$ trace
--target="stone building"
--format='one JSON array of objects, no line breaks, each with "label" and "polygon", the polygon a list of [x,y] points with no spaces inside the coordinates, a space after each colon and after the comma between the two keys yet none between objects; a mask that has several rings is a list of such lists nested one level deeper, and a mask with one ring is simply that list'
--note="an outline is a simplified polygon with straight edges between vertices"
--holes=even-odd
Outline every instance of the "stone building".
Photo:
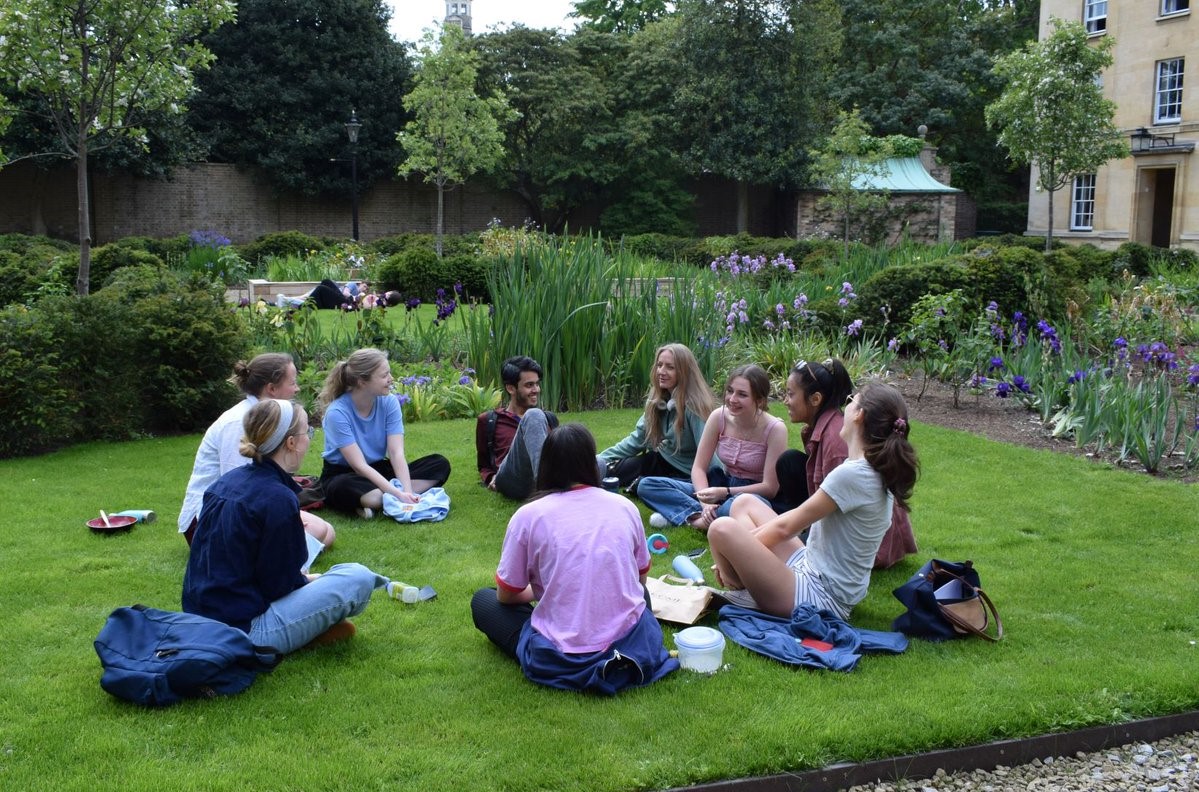
[{"label": "stone building", "polygon": [[467,36],[471,35],[472,27],[471,0],[447,0],[446,5],[446,13],[443,25],[454,25],[460,27]]},{"label": "stone building", "polygon": [[[1054,237],[1076,243],[1088,242],[1109,249],[1130,241],[1163,247],[1182,246],[1199,250],[1199,170],[1192,156],[1199,131],[1199,99],[1194,88],[1184,92],[1184,76],[1199,64],[1199,24],[1192,19],[1188,0],[1041,0],[1040,36],[1048,35],[1051,18],[1082,21],[1092,38],[1114,37],[1113,64],[1103,75],[1104,95],[1116,104],[1115,125],[1130,138],[1132,157],[1108,162],[1094,173],[1079,175],[1055,196]],[[1030,189],[1027,235],[1044,236],[1047,231],[1048,193],[1037,188],[1035,171]]]}]

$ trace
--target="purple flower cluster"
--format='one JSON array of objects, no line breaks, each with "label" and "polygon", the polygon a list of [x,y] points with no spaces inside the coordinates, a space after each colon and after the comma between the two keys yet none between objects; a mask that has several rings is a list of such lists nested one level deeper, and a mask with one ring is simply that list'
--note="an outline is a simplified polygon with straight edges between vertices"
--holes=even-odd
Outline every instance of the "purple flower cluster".
[{"label": "purple flower cluster", "polygon": [[423,375],[412,375],[400,379],[400,384],[410,387],[422,387],[431,383],[433,379],[429,376]]},{"label": "purple flower cluster", "polygon": [[712,261],[709,266],[712,272],[718,273],[723,270],[734,276],[745,274],[754,274],[760,272],[766,268],[768,263],[775,270],[783,269],[792,274],[797,270],[794,262],[780,253],[774,260],[767,262],[766,257],[761,255],[753,257],[735,251],[728,256],[721,256]]},{"label": "purple flower cluster", "polygon": [[189,233],[189,239],[193,247],[209,247],[215,249],[225,247],[231,244],[231,240],[223,235],[217,232],[209,230],[195,230]]},{"label": "purple flower cluster", "polygon": [[847,281],[842,284],[840,291],[841,296],[838,300],[838,306],[844,309],[848,306],[850,301],[857,298],[856,294],[851,283]]},{"label": "purple flower cluster", "polygon": [[1058,337],[1055,329],[1046,320],[1039,320],[1036,326],[1040,334],[1041,340],[1049,343],[1051,349],[1054,354],[1060,354],[1062,350],[1060,338]]},{"label": "purple flower cluster", "polygon": [[1189,367],[1186,381],[1189,386],[1195,387],[1199,387],[1199,363],[1195,363]]},{"label": "purple flower cluster", "polygon": [[844,328],[847,336],[854,337],[858,336],[861,332],[863,325],[863,321],[860,319],[856,319]]},{"label": "purple flower cluster", "polygon": [[1179,364],[1177,356],[1164,342],[1155,341],[1150,344],[1140,344],[1136,350],[1137,354],[1145,364],[1162,371],[1172,371],[1177,369]]}]

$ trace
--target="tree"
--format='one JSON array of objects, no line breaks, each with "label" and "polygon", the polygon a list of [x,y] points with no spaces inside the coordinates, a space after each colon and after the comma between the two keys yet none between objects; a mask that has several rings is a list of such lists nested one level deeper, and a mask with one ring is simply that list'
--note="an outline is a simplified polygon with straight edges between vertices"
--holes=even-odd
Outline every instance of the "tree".
[{"label": "tree", "polygon": [[831,93],[841,109],[857,107],[875,135],[912,134],[923,123],[939,148],[938,157],[952,166],[954,186],[967,190],[978,203],[981,227],[1001,229],[1008,218],[1017,213],[1022,224],[1028,195],[1026,169],[1015,170],[1008,161],[993,156],[997,135],[986,127],[984,107],[998,97],[1003,84],[992,71],[995,58],[1020,48],[1036,37],[1038,13],[1036,0],[961,0],[951,3],[940,0],[839,0],[845,41],[853,42],[853,56],[840,62]]},{"label": "tree", "polygon": [[677,144],[688,170],[694,174],[713,173],[739,182],[737,230],[748,230],[748,185],[796,186],[802,182],[808,142],[816,138],[833,114],[828,95],[835,60],[840,48],[839,14],[834,0],[684,0],[679,4],[680,24],[676,55],[680,69],[674,104]]},{"label": "tree", "polygon": [[628,37],[583,29],[567,39],[552,30],[536,30],[517,26],[507,31],[475,37],[471,42],[480,55],[479,91],[498,85],[515,112],[504,125],[504,153],[494,175],[498,187],[512,190],[525,202],[531,219],[546,231],[561,231],[571,211],[584,204],[602,198],[609,185],[626,172],[618,109],[615,96],[629,44]]},{"label": "tree", "polygon": [[89,293],[91,226],[88,179],[90,146],[97,140],[145,139],[144,122],[150,112],[180,113],[193,88],[193,71],[209,66],[213,54],[198,42],[198,36],[235,16],[231,0],[194,0],[184,4],[162,3],[155,0],[9,0],[0,7],[0,69],[17,90],[37,98],[45,115],[52,120],[60,142],[76,163],[80,261],[75,288],[80,296]]},{"label": "tree", "polygon": [[503,136],[498,123],[511,112],[501,96],[480,97],[475,91],[479,56],[467,47],[465,35],[459,26],[443,27],[437,49],[431,33],[426,34],[419,51],[419,66],[412,91],[403,98],[404,106],[414,117],[396,137],[407,152],[407,158],[399,168],[400,176],[407,176],[414,171],[424,173],[426,182],[437,187],[436,253],[441,256],[444,225],[444,191],[460,184],[477,171],[492,169],[502,155]]},{"label": "tree", "polygon": [[305,195],[349,196],[352,190],[348,142],[344,125],[354,111],[362,122],[356,151],[358,186],[362,191],[378,180],[392,177],[403,155],[395,144],[395,135],[408,119],[399,100],[410,88],[412,67],[405,46],[392,39],[387,27],[391,12],[381,0],[239,0],[237,23],[223,26],[203,40],[218,57],[212,69],[198,77],[199,95],[192,101],[189,120],[210,147],[209,160],[256,169],[278,190],[293,190]]},{"label": "tree", "polygon": [[668,13],[668,6],[673,5],[663,0],[579,0],[573,3],[575,10],[570,16],[586,19],[585,25],[601,32],[630,34],[643,29],[650,23],[663,17]]},{"label": "tree", "polygon": [[856,107],[852,112],[840,112],[838,122],[822,146],[811,151],[812,164],[810,171],[813,184],[827,192],[817,202],[818,207],[832,210],[840,214],[842,220],[844,258],[848,261],[851,221],[854,216],[880,210],[887,205],[889,194],[884,190],[864,190],[864,182],[884,173],[884,161],[892,155],[891,148],[885,141],[870,137],[869,128]]},{"label": "tree", "polygon": [[1113,123],[1115,104],[1104,97],[1098,80],[1103,69],[1112,64],[1113,38],[1106,36],[1091,42],[1082,23],[1053,20],[1051,35],[997,61],[994,72],[1007,83],[999,99],[985,109],[988,125],[1000,128],[999,139],[1015,162],[1036,166],[1038,184],[1048,192],[1049,212],[1045,251],[1051,251],[1053,231],[1053,194],[1077,175],[1094,171],[1108,160],[1128,156],[1128,146]]}]

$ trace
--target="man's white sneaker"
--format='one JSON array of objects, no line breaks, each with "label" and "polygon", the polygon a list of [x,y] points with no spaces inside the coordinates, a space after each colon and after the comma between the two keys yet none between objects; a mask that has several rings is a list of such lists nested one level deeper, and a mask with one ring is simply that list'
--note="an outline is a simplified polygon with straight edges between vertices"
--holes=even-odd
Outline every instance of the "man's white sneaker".
[{"label": "man's white sneaker", "polygon": [[656,529],[663,529],[671,526],[668,521],[661,513],[655,512],[650,515],[649,522],[650,527]]},{"label": "man's white sneaker", "polygon": [[372,508],[366,507],[361,507],[356,510],[357,515],[362,518],[368,520],[372,519],[374,516],[374,512]]}]

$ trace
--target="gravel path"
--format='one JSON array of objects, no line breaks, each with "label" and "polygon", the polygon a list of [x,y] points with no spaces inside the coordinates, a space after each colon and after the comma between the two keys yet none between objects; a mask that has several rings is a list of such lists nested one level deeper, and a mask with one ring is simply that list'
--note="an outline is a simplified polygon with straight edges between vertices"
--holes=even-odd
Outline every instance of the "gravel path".
[{"label": "gravel path", "polygon": [[848,792],[943,792],[951,790],[962,792],[1100,792],[1193,792],[1199,788],[1199,732],[1191,732],[1152,743],[1137,743],[1088,754],[1079,753],[1072,757],[1050,757],[1017,767],[998,767],[991,771],[948,774],[939,770],[934,778],[854,786]]}]

